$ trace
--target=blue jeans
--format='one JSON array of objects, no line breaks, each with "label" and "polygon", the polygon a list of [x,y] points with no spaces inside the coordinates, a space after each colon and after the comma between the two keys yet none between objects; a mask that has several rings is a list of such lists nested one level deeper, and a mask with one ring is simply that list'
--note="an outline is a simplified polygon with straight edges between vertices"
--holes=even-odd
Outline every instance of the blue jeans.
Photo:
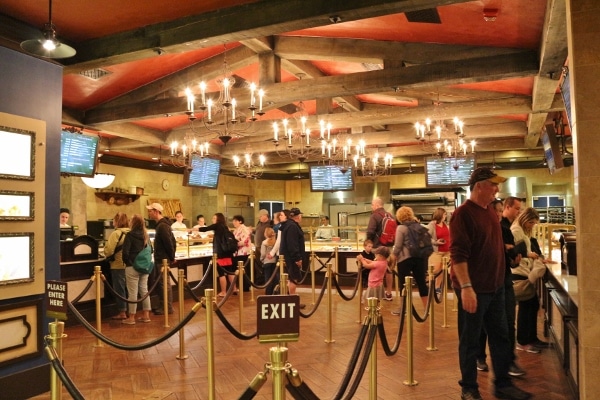
[{"label": "blue jeans", "polygon": [[[149,274],[142,274],[138,272],[132,267],[128,266],[125,271],[128,291],[129,295],[128,299],[130,302],[128,305],[130,315],[135,315],[137,310],[137,305],[138,297],[144,297],[148,291],[148,280]],[[151,310],[151,303],[149,295],[142,302],[142,310]]]},{"label": "blue jeans", "polygon": [[494,293],[477,294],[477,309],[475,313],[468,313],[462,308],[461,290],[455,289],[458,301],[459,360],[461,375],[460,386],[467,390],[478,389],[476,362],[479,351],[479,340],[483,328],[487,332],[491,358],[495,376],[494,383],[497,388],[505,387],[512,385],[508,370],[513,352],[510,345],[506,315],[505,292],[504,285]]},{"label": "blue jeans", "polygon": [[[111,269],[111,273],[112,283],[114,289],[116,293],[125,298],[127,298],[126,282],[125,273],[125,269]],[[116,302],[119,312],[127,312],[127,303],[116,296]]]}]

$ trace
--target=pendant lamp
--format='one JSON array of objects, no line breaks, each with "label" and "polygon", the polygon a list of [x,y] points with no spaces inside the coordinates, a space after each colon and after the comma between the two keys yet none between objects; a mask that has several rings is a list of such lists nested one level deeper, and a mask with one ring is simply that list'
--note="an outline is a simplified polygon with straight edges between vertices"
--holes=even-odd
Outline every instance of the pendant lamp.
[{"label": "pendant lamp", "polygon": [[52,0],[49,0],[49,22],[45,24],[42,30],[43,38],[23,41],[20,45],[22,49],[31,54],[47,58],[55,59],[68,58],[73,56],[77,53],[75,49],[65,44],[62,44],[56,37],[56,33],[55,26],[52,22]]}]

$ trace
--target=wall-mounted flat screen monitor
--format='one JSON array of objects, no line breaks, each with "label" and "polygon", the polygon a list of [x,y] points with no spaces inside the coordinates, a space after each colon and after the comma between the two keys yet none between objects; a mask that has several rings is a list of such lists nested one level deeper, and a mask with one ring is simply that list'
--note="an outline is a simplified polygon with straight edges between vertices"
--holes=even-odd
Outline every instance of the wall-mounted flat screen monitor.
[{"label": "wall-mounted flat screen monitor", "polygon": [[201,187],[215,189],[217,188],[219,179],[221,160],[207,157],[201,157],[198,155],[192,155],[191,165],[192,169],[186,169],[184,173],[184,185],[192,187]]},{"label": "wall-mounted flat screen monitor", "polygon": [[425,168],[426,186],[434,188],[445,188],[463,186],[468,186],[468,182],[471,174],[476,167],[476,162],[474,156],[459,156],[454,158],[438,157],[427,157],[425,160]]},{"label": "wall-mounted flat screen monitor", "polygon": [[559,148],[558,141],[556,137],[556,133],[553,124],[548,124],[543,127],[540,137],[544,150],[544,154],[550,174],[561,170],[564,166],[562,156]]},{"label": "wall-mounted flat screen monitor", "polygon": [[348,191],[354,190],[353,170],[350,167],[347,171],[342,172],[339,167],[331,165],[312,165],[310,168],[310,179],[311,191],[316,192]]},{"label": "wall-mounted flat screen monitor", "polygon": [[99,136],[92,136],[79,133],[74,133],[63,130],[61,134],[60,172],[64,174],[86,177],[93,177],[95,172],[97,155],[98,151]]},{"label": "wall-mounted flat screen monitor", "polygon": [[565,73],[564,73],[562,82],[560,85],[560,90],[563,100],[570,128],[572,128],[571,106],[570,89],[570,77],[567,69]]}]

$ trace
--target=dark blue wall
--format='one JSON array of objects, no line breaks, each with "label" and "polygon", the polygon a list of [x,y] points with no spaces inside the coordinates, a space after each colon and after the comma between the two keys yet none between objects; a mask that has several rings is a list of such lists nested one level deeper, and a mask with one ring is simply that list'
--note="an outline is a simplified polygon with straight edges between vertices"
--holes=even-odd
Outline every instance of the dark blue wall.
[{"label": "dark blue wall", "polygon": [[[45,216],[36,216],[36,223],[45,225],[45,256],[46,280],[60,280],[59,251],[59,231],[57,222],[59,218],[59,180],[60,138],[62,107],[62,66],[19,53],[0,46],[0,112],[46,121],[46,155],[45,178],[46,185],[45,208]],[[43,354],[40,358],[25,361],[0,368],[0,378],[49,363]],[[0,300],[0,305],[8,304],[24,299],[13,299],[11,300]],[[44,318],[43,323],[44,334],[47,333],[48,320]],[[0,286],[0,299],[2,299],[2,290]],[[28,299],[44,296],[40,295]]]}]

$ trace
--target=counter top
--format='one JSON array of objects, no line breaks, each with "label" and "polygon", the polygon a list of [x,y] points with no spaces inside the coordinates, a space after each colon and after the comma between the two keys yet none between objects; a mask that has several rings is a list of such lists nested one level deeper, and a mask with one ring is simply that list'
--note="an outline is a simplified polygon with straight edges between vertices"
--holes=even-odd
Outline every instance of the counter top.
[{"label": "counter top", "polygon": [[560,284],[576,306],[578,307],[578,285],[577,276],[573,275],[568,275],[566,271],[561,269],[561,263],[556,263],[552,264],[546,264],[548,270],[556,279],[559,284]]}]

